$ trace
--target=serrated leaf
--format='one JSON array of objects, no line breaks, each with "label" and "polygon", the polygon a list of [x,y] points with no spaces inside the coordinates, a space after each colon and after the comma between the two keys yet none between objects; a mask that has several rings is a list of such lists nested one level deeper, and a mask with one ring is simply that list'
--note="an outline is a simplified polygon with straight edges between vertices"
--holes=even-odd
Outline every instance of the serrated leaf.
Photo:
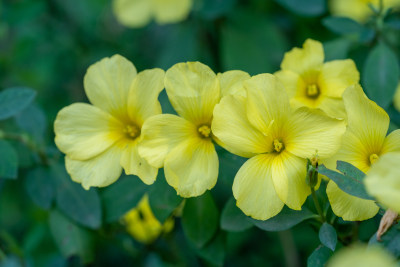
[{"label": "serrated leaf", "polygon": [[276,0],[276,2],[277,2],[291,11],[300,15],[309,16],[316,16],[320,15],[324,13],[326,9],[326,2],[323,0]]},{"label": "serrated leaf", "polygon": [[326,266],[326,263],[331,256],[332,255],[332,251],[326,247],[320,244],[308,258],[307,261],[307,266],[310,267],[322,267]]},{"label": "serrated leaf", "polygon": [[208,192],[199,197],[187,199],[183,210],[182,217],[182,225],[185,235],[190,242],[195,246],[199,248],[203,247],[207,242],[211,240],[215,233],[218,227],[219,220],[218,219],[218,211],[213,199],[212,195]]},{"label": "serrated leaf", "polygon": [[7,142],[3,140],[0,140],[0,178],[16,179],[17,178],[18,166],[18,160],[17,153],[13,147]]},{"label": "serrated leaf", "polygon": [[15,87],[6,89],[0,93],[0,121],[11,117],[15,115],[27,107],[33,100],[36,94],[34,90],[28,88],[22,87]]},{"label": "serrated leaf", "polygon": [[263,221],[251,219],[254,225],[259,228],[266,231],[282,231],[287,230],[305,220],[312,218],[319,217],[308,209],[304,207],[299,211],[293,210],[285,206],[279,214],[267,220]]},{"label": "serrated leaf", "polygon": [[56,187],[55,179],[55,175],[50,168],[44,167],[38,167],[32,170],[27,173],[24,182],[25,187],[29,196],[30,196],[34,203],[44,209],[48,209],[50,208],[55,195]]},{"label": "serrated leaf", "polygon": [[240,232],[248,229],[252,227],[253,225],[249,218],[237,207],[235,203],[235,200],[232,196],[226,203],[222,211],[220,223],[221,229],[228,231],[236,232]]},{"label": "serrated leaf", "polygon": [[337,242],[337,235],[336,231],[333,226],[325,222],[326,223],[323,223],[319,231],[319,238],[322,244],[327,247],[333,251],[335,250]]},{"label": "serrated leaf", "polygon": [[342,17],[333,16],[329,17],[325,17],[322,21],[322,24],[327,28],[333,32],[340,34],[346,34],[359,33],[363,30],[363,26],[359,24],[359,23],[349,18],[346,17]]}]

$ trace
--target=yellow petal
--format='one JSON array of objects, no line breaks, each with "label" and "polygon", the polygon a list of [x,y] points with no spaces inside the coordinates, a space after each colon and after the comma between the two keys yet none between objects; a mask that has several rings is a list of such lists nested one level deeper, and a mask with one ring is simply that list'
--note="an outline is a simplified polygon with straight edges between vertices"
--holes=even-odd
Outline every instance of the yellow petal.
[{"label": "yellow petal", "polygon": [[135,140],[127,143],[122,153],[120,163],[124,169],[126,174],[132,174],[138,176],[144,183],[149,185],[154,183],[158,172],[158,169],[149,165],[147,161],[141,157],[138,153],[138,141]]},{"label": "yellow petal", "polygon": [[137,72],[135,66],[125,58],[119,55],[115,55],[110,58],[105,58],[89,67],[84,78],[84,85],[86,94],[92,104],[115,116],[117,118],[126,116],[129,90],[133,80]]},{"label": "yellow petal", "polygon": [[226,96],[231,94],[234,95],[239,95],[246,96],[246,91],[243,84],[244,81],[249,79],[250,75],[247,73],[243,71],[235,70],[231,70],[233,71],[228,71],[223,73],[219,73],[217,76],[220,82],[221,94],[222,96]]},{"label": "yellow petal", "polygon": [[156,22],[160,24],[173,23],[181,21],[185,19],[189,15],[192,4],[192,0],[153,0],[153,9]]},{"label": "yellow petal", "polygon": [[335,98],[327,96],[320,96],[320,102],[318,106],[318,108],[319,108],[324,111],[327,115],[333,118],[338,118],[342,119],[347,120],[347,115],[344,104],[343,100],[340,98]]},{"label": "yellow petal", "polygon": [[381,203],[388,208],[400,213],[400,170],[398,166],[400,162],[400,153],[389,153],[384,155],[375,163],[374,163],[364,181],[367,190],[369,194],[377,199],[379,203]]},{"label": "yellow petal", "polygon": [[275,129],[279,128],[286,120],[287,116],[290,111],[290,106],[288,97],[282,84],[273,74],[259,74],[244,82],[244,84],[247,91],[247,102],[246,107],[248,119],[254,127],[265,134],[266,134],[271,130],[271,126]]},{"label": "yellow petal", "polygon": [[374,201],[362,199],[348,194],[342,191],[333,181],[329,181],[326,191],[333,211],[336,215],[343,218],[343,220],[350,221],[359,221],[366,220],[375,216],[379,210],[379,208]]},{"label": "yellow petal", "polygon": [[120,158],[122,151],[118,146],[112,146],[101,154],[95,157],[88,160],[83,161],[75,160],[71,159],[68,155],[65,158],[66,170],[70,175],[73,181],[81,183],[83,187],[87,190],[91,187],[104,187],[109,185],[113,183],[120,177],[122,170],[120,163]]},{"label": "yellow petal", "polygon": [[275,76],[281,81],[285,88],[289,98],[290,99],[297,97],[303,97],[306,89],[306,84],[298,73],[288,70],[281,70],[277,72],[276,71]]},{"label": "yellow petal", "polygon": [[294,155],[284,151],[274,157],[272,164],[272,178],[275,189],[277,194],[282,201],[291,209],[300,210],[302,205],[308,196],[311,192],[309,187],[306,182],[306,169],[307,161]]},{"label": "yellow petal", "polygon": [[78,160],[85,160],[98,155],[104,151],[112,145],[118,140],[123,137],[122,129],[123,127],[121,123],[111,116],[98,108],[88,104],[80,103],[75,103],[60,110],[54,123],[55,136],[55,142],[58,148],[63,152],[69,155],[70,158]]},{"label": "yellow petal", "polygon": [[348,126],[352,133],[357,136],[364,145],[371,151],[380,151],[388,129],[389,123],[389,117],[385,111],[374,102],[368,99],[359,85],[348,87],[343,95],[343,99],[348,116]]},{"label": "yellow petal", "polygon": [[294,111],[285,127],[286,138],[284,139],[286,149],[290,152],[302,158],[310,158],[317,152],[320,158],[326,158],[335,154],[340,147],[340,141],[344,132],[345,132],[346,126],[344,121],[331,118],[321,111],[317,109],[310,109],[303,107]]},{"label": "yellow petal", "polygon": [[152,15],[152,8],[151,1],[147,0],[113,0],[113,10],[116,17],[121,24],[125,26],[132,27],[142,27],[149,23],[151,19]]},{"label": "yellow petal", "polygon": [[318,86],[320,87],[321,93],[327,96],[340,98],[347,87],[354,85],[359,83],[360,75],[353,60],[349,59],[344,60],[336,60],[325,63],[322,67],[320,74],[318,78]]},{"label": "yellow petal", "polygon": [[156,68],[140,72],[134,79],[131,88],[129,92],[128,101],[128,113],[132,121],[134,121],[139,125],[137,126],[142,126],[145,120],[151,116],[161,114],[161,106],[158,100],[158,96],[164,87],[164,78],[165,74],[163,70]]},{"label": "yellow petal", "polygon": [[396,90],[393,101],[394,106],[397,110],[398,111],[400,112],[400,83],[399,83]]},{"label": "yellow petal", "polygon": [[262,154],[254,157],[245,162],[236,175],[233,184],[233,194],[236,200],[236,205],[247,215],[255,219],[262,220],[266,220],[278,214],[282,209],[285,204],[281,201],[276,192],[272,180],[272,166],[274,157],[270,154]]},{"label": "yellow petal", "polygon": [[171,103],[179,115],[198,126],[201,124],[211,123],[214,106],[220,101],[220,91],[219,82],[214,72],[207,66],[199,62],[189,62],[187,63],[179,63],[174,65],[166,72],[165,81],[165,87]]},{"label": "yellow petal", "polygon": [[389,134],[385,139],[381,153],[382,154],[384,154],[390,152],[400,152],[400,129],[397,129]]},{"label": "yellow petal", "polygon": [[187,139],[197,135],[197,129],[192,123],[178,116],[169,114],[159,114],[161,115],[156,115],[146,120],[141,130],[141,140],[139,144],[139,155],[148,161],[149,164],[160,169],[164,164],[165,158],[173,147]]},{"label": "yellow petal", "polygon": [[203,140],[199,138],[190,138],[179,144],[168,153],[165,161],[164,170],[167,183],[176,189],[177,194],[185,198],[198,196],[203,194],[207,190],[213,189],[217,181],[219,164],[218,157],[213,144],[210,140]]},{"label": "yellow petal", "polygon": [[220,141],[223,147],[232,153],[244,157],[251,157],[257,154],[264,153],[271,150],[272,141],[251,125],[247,118],[245,106],[246,102],[245,97],[228,95],[230,96],[223,97],[220,103],[215,106],[212,127],[212,132]]},{"label": "yellow petal", "polygon": [[323,63],[324,59],[324,52],[322,44],[319,42],[311,39],[307,39],[304,43],[302,48],[294,48],[290,51],[285,54],[283,60],[281,64],[281,70],[290,70],[295,72],[301,75],[309,73],[320,69]]}]

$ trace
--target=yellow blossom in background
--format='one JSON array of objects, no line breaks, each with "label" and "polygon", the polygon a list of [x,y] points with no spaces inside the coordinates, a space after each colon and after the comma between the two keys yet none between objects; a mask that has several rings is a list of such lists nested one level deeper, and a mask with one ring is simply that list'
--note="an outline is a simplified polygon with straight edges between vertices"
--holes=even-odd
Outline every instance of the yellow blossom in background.
[{"label": "yellow blossom in background", "polygon": [[345,118],[346,116],[342,99],[342,94],[348,86],[359,83],[359,73],[354,63],[351,59],[341,60],[336,60],[324,63],[324,52],[322,44],[316,40],[307,39],[303,45],[303,48],[294,48],[285,54],[281,66],[281,70],[275,73],[284,85],[289,96],[291,105],[296,108],[302,106],[306,106],[310,108],[317,108],[321,109],[330,116],[336,118]]},{"label": "yellow blossom in background", "polygon": [[174,225],[174,219],[172,218],[167,219],[165,223],[161,224],[156,218],[153,213],[149,204],[148,196],[146,194],[141,200],[136,208],[132,209],[128,213],[124,215],[123,220],[126,226],[127,231],[133,238],[142,243],[148,244],[153,242],[156,239],[163,233],[168,233],[173,229]]},{"label": "yellow blossom in background", "polygon": [[190,12],[192,5],[192,0],[113,0],[113,9],[117,19],[122,25],[136,28],[145,26],[153,19],[159,24],[177,23],[187,18]]},{"label": "yellow blossom in background", "polygon": [[[375,9],[379,10],[379,0],[330,0],[329,5],[332,15],[346,17],[353,19],[360,22],[365,22],[373,13],[372,9],[369,6],[369,4],[373,5]],[[400,0],[383,0],[383,6],[386,11],[389,8],[400,8]]]},{"label": "yellow blossom in background", "polygon": [[399,83],[396,90],[393,100],[393,104],[395,108],[399,113],[400,111],[400,81]]},{"label": "yellow blossom in background", "polygon": [[65,154],[66,168],[72,179],[76,182],[81,183],[84,188],[88,189],[93,186],[104,187],[116,181],[121,174],[123,168],[127,174],[133,174],[139,176],[142,181],[147,184],[153,183],[157,174],[157,168],[150,166],[138,153],[138,144],[141,139],[141,129],[144,122],[153,115],[161,114],[161,107],[157,97],[163,88],[164,71],[160,69],[146,70],[137,74],[136,69],[132,63],[120,55],[115,55],[110,58],[105,58],[89,67],[84,79],[85,92],[92,105],[84,103],[76,103],[62,109],[58,114],[54,124],[56,146]]},{"label": "yellow blossom in background", "polygon": [[[336,155],[326,164],[331,168],[335,169],[337,160],[345,161],[350,163],[365,173],[368,173],[371,167],[380,157],[389,152],[400,152],[400,130],[396,130],[386,136],[389,125],[389,117],[385,111],[374,102],[368,99],[359,85],[349,87],[345,92],[343,96],[344,102],[348,116],[348,127],[342,139],[342,146]],[[371,218],[380,210],[374,201],[362,199],[350,195],[342,191],[333,181],[329,181],[327,188],[327,193],[333,212],[345,220],[353,221],[364,220]]]},{"label": "yellow blossom in background", "polygon": [[[399,166],[400,160],[400,153],[387,153],[380,158],[371,168],[368,174],[364,180],[367,192],[376,199],[379,203],[383,204],[386,208],[390,208],[400,214],[400,170]],[[400,143],[400,137],[398,141]]]},{"label": "yellow blossom in background", "polygon": [[352,246],[343,248],[338,252],[334,254],[327,264],[327,267],[354,267],[358,266],[367,267],[394,267],[398,266],[396,262],[396,258],[384,249],[377,245],[367,247],[366,245],[357,244]]},{"label": "yellow blossom in background", "polygon": [[[221,87],[220,82],[215,73],[207,66],[198,62],[189,62],[187,63],[179,63],[170,68],[166,73],[165,80],[165,86],[170,102],[179,115],[165,114],[155,116],[146,121],[142,129],[143,140],[139,148],[139,153],[153,166],[159,168],[164,166],[166,180],[177,192],[181,197],[195,197],[214,187],[217,180],[219,164],[217,154],[214,147],[213,140],[218,142],[211,130],[214,106],[219,102],[222,93],[230,93],[229,89],[224,87],[230,84],[227,78]],[[220,75],[230,75],[232,81],[248,78],[248,74],[238,71]],[[236,89],[240,91],[240,86],[232,86]]]},{"label": "yellow blossom in background", "polygon": [[305,107],[297,109],[292,108],[283,86],[275,76],[270,74],[261,74],[243,82],[247,92],[247,97],[242,95],[226,95],[215,108],[212,126],[212,131],[223,144],[227,150],[237,155],[250,158],[240,169],[236,175],[233,185],[233,193],[238,207],[247,215],[260,220],[265,220],[274,216],[279,213],[285,204],[291,209],[300,210],[303,203],[311,191],[306,182],[306,172],[307,158],[311,158],[318,152],[318,157],[325,158],[333,155],[340,148],[340,139],[345,130],[345,122],[329,117],[319,110],[311,110]]}]

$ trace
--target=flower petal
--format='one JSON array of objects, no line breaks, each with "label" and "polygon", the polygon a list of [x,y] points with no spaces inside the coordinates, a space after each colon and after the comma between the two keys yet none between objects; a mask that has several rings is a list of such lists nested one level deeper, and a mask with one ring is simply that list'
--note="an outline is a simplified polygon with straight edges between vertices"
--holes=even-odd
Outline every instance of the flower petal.
[{"label": "flower petal", "polygon": [[331,118],[321,111],[317,109],[310,109],[303,107],[294,111],[287,123],[284,130],[287,135],[286,140],[284,140],[286,149],[291,153],[302,158],[311,158],[317,151],[320,158],[326,158],[335,154],[340,147],[340,141],[346,129],[345,121]]},{"label": "flower petal", "polygon": [[161,114],[161,106],[158,100],[158,96],[164,87],[164,78],[165,74],[163,70],[156,68],[140,72],[134,79],[131,88],[129,92],[128,101],[128,112],[130,119],[137,123],[141,127],[145,120],[151,116]]},{"label": "flower petal", "polygon": [[272,164],[272,180],[277,194],[282,201],[290,208],[296,210],[300,210],[307,197],[311,192],[309,187],[306,182],[306,169],[307,163],[306,159],[300,158],[288,152],[284,152],[274,156]]},{"label": "flower petal", "polygon": [[302,75],[308,72],[318,70],[322,66],[324,59],[324,52],[322,44],[319,42],[311,39],[307,39],[304,43],[302,48],[294,48],[290,51],[285,54],[283,60],[281,64],[281,70],[290,70]]},{"label": "flower petal", "polygon": [[165,86],[170,102],[179,115],[195,124],[197,127],[201,124],[210,124],[212,119],[212,115],[214,107],[220,100],[220,92],[219,81],[213,71],[207,66],[199,62],[189,62],[187,63],[179,63],[174,65],[166,72],[165,81]]},{"label": "flower petal", "polygon": [[343,100],[340,98],[335,98],[327,96],[320,96],[320,100],[318,107],[319,108],[324,111],[327,115],[333,118],[339,118],[347,120],[347,115],[344,104]]},{"label": "flower petal", "polygon": [[98,155],[115,143],[115,142],[123,137],[122,124],[113,117],[100,109],[91,105],[82,103],[75,103],[60,110],[54,123],[55,136],[55,142],[58,148],[72,159],[81,160],[85,160]]},{"label": "flower petal", "polygon": [[151,19],[152,15],[152,10],[151,1],[147,0],[113,0],[113,10],[116,17],[121,24],[130,27],[142,27],[149,23]]},{"label": "flower petal", "polygon": [[237,201],[236,204],[246,215],[258,220],[266,220],[278,214],[282,209],[285,204],[281,201],[276,192],[272,180],[272,167],[274,158],[272,154],[260,154],[246,161],[236,174],[233,185],[233,195]]},{"label": "flower petal", "polygon": [[189,15],[192,4],[192,0],[153,0],[153,9],[156,22],[160,24],[173,23],[181,21],[185,19]]},{"label": "flower petal", "polygon": [[87,190],[91,187],[104,187],[109,185],[113,183],[120,177],[122,170],[120,163],[120,157],[122,152],[118,146],[113,146],[108,149],[101,154],[88,160],[83,161],[75,160],[71,159],[68,155],[65,158],[66,170],[70,175],[73,181],[81,183],[83,187]]},{"label": "flower petal", "polygon": [[400,152],[400,129],[397,129],[389,134],[385,139],[381,153],[382,154],[384,154],[390,152]]},{"label": "flower petal", "polygon": [[285,88],[289,98],[290,99],[297,97],[303,97],[305,96],[306,84],[298,73],[288,70],[281,70],[277,72],[276,71],[275,76],[281,81]]},{"label": "flower petal", "polygon": [[185,140],[198,135],[197,130],[193,124],[186,120],[178,116],[169,114],[159,114],[161,115],[156,115],[146,120],[141,130],[141,140],[139,144],[139,155],[149,162],[149,164],[157,168],[161,168],[164,164],[165,158],[172,148]]},{"label": "flower petal", "polygon": [[336,215],[343,218],[343,220],[350,221],[359,221],[366,220],[375,216],[379,210],[379,208],[374,201],[362,199],[348,194],[342,191],[333,181],[329,181],[326,191],[333,211]]},{"label": "flower petal", "polygon": [[213,144],[210,140],[203,140],[199,138],[192,138],[184,141],[171,150],[166,157],[164,168],[167,183],[176,189],[177,194],[185,198],[198,196],[202,195],[205,191],[213,188],[217,181],[219,164],[218,157]]},{"label": "flower petal", "polygon": [[265,136],[259,131],[251,125],[247,118],[245,106],[246,102],[246,97],[229,95],[230,96],[223,97],[220,103],[215,106],[212,127],[212,132],[220,141],[222,146],[232,153],[244,157],[251,157],[257,154],[264,153],[271,150],[272,144],[272,140],[268,141],[270,139]]},{"label": "flower petal", "polygon": [[243,84],[244,81],[249,79],[250,77],[251,76],[247,73],[243,71],[236,70],[232,70],[223,73],[219,73],[217,76],[220,82],[221,94],[222,96],[233,95],[239,95],[246,96],[246,91]]},{"label": "flower petal", "polygon": [[129,90],[133,80],[137,72],[135,66],[125,58],[119,55],[115,55],[110,58],[105,58],[89,67],[84,78],[84,85],[86,94],[92,104],[100,108],[118,118],[126,116]]}]

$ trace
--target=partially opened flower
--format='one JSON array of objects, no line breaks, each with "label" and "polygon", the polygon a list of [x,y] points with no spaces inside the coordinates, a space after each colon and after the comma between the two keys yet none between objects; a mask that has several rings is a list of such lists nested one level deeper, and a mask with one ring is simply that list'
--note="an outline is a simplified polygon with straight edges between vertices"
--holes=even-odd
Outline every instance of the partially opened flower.
[{"label": "partially opened flower", "polygon": [[359,73],[354,63],[351,59],[341,60],[336,60],[324,63],[324,51],[321,43],[307,38],[302,48],[294,48],[285,54],[281,66],[281,70],[275,73],[284,85],[290,99],[291,105],[294,107],[306,106],[310,108],[317,108],[321,109],[331,117],[340,118],[345,118],[346,116],[342,99],[342,94],[348,86],[359,83]]},{"label": "partially opened flower", "polygon": [[[219,161],[214,147],[213,140],[218,142],[211,130],[214,106],[220,101],[221,92],[230,93],[229,89],[222,89],[219,80],[214,72],[207,66],[198,62],[189,62],[187,63],[179,63],[170,68],[166,73],[165,80],[165,87],[170,101],[174,108],[180,116],[169,114],[164,114],[155,116],[146,121],[142,129],[143,140],[139,147],[139,153],[153,166],[159,168],[164,166],[166,180],[182,197],[192,197],[201,195],[207,190],[213,188],[217,181]],[[230,75],[233,80],[247,79],[249,75],[237,70],[221,76]],[[231,86],[235,88],[240,91],[240,86]],[[223,86],[230,84],[227,79]]]},{"label": "partially opened flower", "polygon": [[157,99],[160,92],[163,88],[164,71],[160,69],[146,70],[138,74],[134,65],[122,56],[116,55],[110,58],[105,58],[89,67],[84,79],[84,85],[86,94],[93,105],[82,103],[76,103],[62,109],[58,114],[54,124],[55,142],[58,148],[65,153],[66,169],[74,181],[81,183],[84,188],[88,189],[92,186],[103,187],[115,182],[119,177],[123,168],[127,174],[133,174],[139,176],[145,184],[153,183],[157,174],[157,168],[150,166],[138,153],[138,144],[141,139],[141,129],[144,122],[153,115],[161,114],[161,106]]},{"label": "partially opened flower", "polygon": [[130,27],[142,27],[148,24],[153,18],[159,24],[175,23],[184,20],[188,16],[193,3],[192,0],[113,0],[113,7],[114,13],[121,24]]},{"label": "partially opened flower", "polygon": [[288,97],[283,86],[276,77],[270,74],[262,74],[253,77],[243,83],[247,91],[247,97],[242,95],[226,95],[215,108],[212,126],[212,131],[230,152],[250,159],[244,163],[236,175],[233,185],[233,194],[237,201],[237,206],[247,215],[260,220],[265,220],[274,216],[279,213],[285,204],[292,209],[299,210],[307,197],[311,192],[310,187],[306,182],[306,172],[307,158],[311,158],[318,152],[319,158],[325,158],[331,156],[339,149],[341,136],[345,130],[345,122],[329,117],[319,110],[312,110],[305,107],[294,109],[290,106]]},{"label": "partially opened flower", "polygon": [[[368,173],[372,165],[383,155],[389,152],[400,152],[400,130],[396,130],[386,136],[389,125],[389,117],[385,111],[374,102],[368,99],[359,85],[349,87],[345,92],[343,96],[344,102],[348,116],[348,127],[342,139],[342,144],[340,149],[336,155],[330,160],[333,163],[329,167],[334,168],[337,160],[345,161],[350,163],[365,173]],[[355,221],[358,220],[365,220],[371,218],[380,210],[373,200],[361,199],[343,192],[333,181],[329,181],[327,188],[327,193],[333,212],[345,220]]]}]

